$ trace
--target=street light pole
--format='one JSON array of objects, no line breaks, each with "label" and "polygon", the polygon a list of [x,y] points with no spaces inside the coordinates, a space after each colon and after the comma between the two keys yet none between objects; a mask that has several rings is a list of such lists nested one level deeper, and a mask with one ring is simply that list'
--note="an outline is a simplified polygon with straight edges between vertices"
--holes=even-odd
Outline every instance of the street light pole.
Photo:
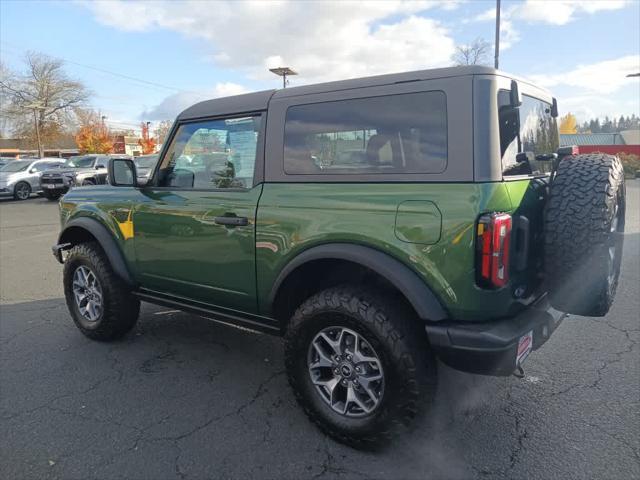
[{"label": "street light pole", "polygon": [[495,38],[495,48],[494,65],[495,69],[499,69],[499,52],[500,30],[500,6],[501,0],[496,0],[496,15]]},{"label": "street light pole", "polygon": [[296,75],[297,75],[297,72],[292,69],[288,67],[276,67],[278,68],[273,68],[269,69],[269,71],[283,78],[283,88],[286,88],[287,82],[287,76]]}]

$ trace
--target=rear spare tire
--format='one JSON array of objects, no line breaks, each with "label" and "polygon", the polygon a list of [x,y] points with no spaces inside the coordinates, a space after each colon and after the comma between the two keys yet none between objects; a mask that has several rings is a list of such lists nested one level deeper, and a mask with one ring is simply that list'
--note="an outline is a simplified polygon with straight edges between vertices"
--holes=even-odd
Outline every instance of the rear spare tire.
[{"label": "rear spare tire", "polygon": [[576,315],[603,316],[607,313],[614,299],[620,271],[625,215],[625,188],[622,164],[616,156],[598,153],[565,157],[560,163],[551,185],[545,215],[545,272],[549,287],[551,304],[556,309]]}]

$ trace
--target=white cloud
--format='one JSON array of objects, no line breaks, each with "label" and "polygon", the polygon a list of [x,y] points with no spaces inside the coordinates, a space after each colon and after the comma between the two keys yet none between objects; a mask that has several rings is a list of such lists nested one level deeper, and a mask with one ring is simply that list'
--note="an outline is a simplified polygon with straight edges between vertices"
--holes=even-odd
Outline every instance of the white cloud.
[{"label": "white cloud", "polygon": [[534,23],[545,23],[557,25],[564,25],[576,19],[576,15],[582,13],[594,14],[600,11],[613,10],[622,8],[630,2],[623,0],[556,0],[552,1],[538,0],[528,0],[523,4],[514,9],[514,15],[519,18]]},{"label": "white cloud", "polygon": [[267,71],[267,66],[288,65],[299,71],[300,76],[294,80],[297,84],[366,75],[435,67],[448,65],[455,46],[448,30],[438,21],[418,15],[431,8],[455,8],[459,2],[398,0],[363,3],[353,1],[331,2],[297,2],[291,1],[269,2],[205,2],[194,0],[183,2],[150,2],[137,0],[128,2],[120,1],[101,1],[84,3],[100,22],[124,30],[145,30],[160,28],[175,31],[187,36],[203,38],[210,45],[212,61],[221,66],[239,71],[253,79],[270,79],[272,74]]},{"label": "white cloud", "polygon": [[173,119],[184,109],[198,102],[209,99],[246,93],[247,89],[241,85],[229,82],[216,84],[214,88],[209,91],[201,92],[182,92],[170,95],[157,105],[141,114],[141,118],[145,120],[160,120]]},{"label": "white cloud", "polygon": [[[514,21],[524,21],[528,23],[541,23],[560,26],[567,24],[575,20],[579,14],[594,14],[601,11],[614,10],[623,8],[630,3],[629,0],[527,0],[523,3],[510,6],[501,10],[501,39],[500,46],[502,50],[507,49],[520,39],[520,35],[513,25]],[[464,23],[475,22],[495,21],[496,12],[494,6],[471,18],[465,19]]]},{"label": "white cloud", "polygon": [[638,114],[638,110],[640,106],[640,98],[636,96],[636,98],[628,101],[620,101],[620,99],[615,97],[607,97],[600,95],[561,96],[558,97],[559,110],[561,115],[568,113],[574,114],[579,122],[587,121],[596,118],[603,118],[607,116],[610,118],[619,118],[620,115],[629,116],[633,114]]},{"label": "white cloud", "polygon": [[550,74],[530,75],[529,77],[536,83],[546,87],[553,87],[561,85],[583,89],[589,92],[603,94],[610,94],[627,85],[639,83],[637,78],[629,78],[625,75],[640,72],[640,55],[629,55],[619,58],[586,65],[580,65],[566,72],[557,74]]},{"label": "white cloud", "polygon": [[563,73],[531,75],[527,76],[535,83],[553,89],[558,99],[559,107],[562,114],[569,112],[574,113],[580,122],[594,118],[615,117],[637,114],[640,109],[640,88],[638,88],[638,78],[625,76],[630,73],[636,73],[640,71],[640,55],[630,55],[619,58],[586,65],[580,65]]}]

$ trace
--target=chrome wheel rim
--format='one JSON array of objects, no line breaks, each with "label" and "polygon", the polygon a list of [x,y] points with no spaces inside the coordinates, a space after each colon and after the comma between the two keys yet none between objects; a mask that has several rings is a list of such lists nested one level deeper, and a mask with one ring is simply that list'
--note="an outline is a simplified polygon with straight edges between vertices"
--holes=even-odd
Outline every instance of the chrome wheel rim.
[{"label": "chrome wheel rim", "polygon": [[384,374],[381,361],[373,348],[361,335],[350,329],[335,326],[324,329],[315,336],[310,345],[307,357],[307,365],[311,380],[320,396],[335,412],[348,417],[361,417],[371,414],[379,407],[384,393]]},{"label": "chrome wheel rim", "polygon": [[73,291],[76,305],[81,315],[90,322],[94,322],[98,320],[102,312],[102,292],[101,287],[97,278],[91,270],[85,266],[80,266],[75,271],[73,277]]},{"label": "chrome wheel rim", "polygon": [[24,184],[19,184],[16,188],[16,193],[19,199],[23,200],[29,197],[29,189],[28,185]]}]

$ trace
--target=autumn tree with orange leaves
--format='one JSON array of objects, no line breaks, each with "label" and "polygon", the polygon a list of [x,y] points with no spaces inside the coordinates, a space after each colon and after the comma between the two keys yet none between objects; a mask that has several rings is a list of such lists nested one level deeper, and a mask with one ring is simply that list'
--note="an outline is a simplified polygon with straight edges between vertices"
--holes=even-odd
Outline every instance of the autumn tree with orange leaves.
[{"label": "autumn tree with orange leaves", "polygon": [[81,153],[101,153],[99,154],[111,153],[113,148],[113,142],[107,127],[105,126],[99,113],[91,110],[79,110],[76,113],[80,122],[80,126],[75,137],[76,142]]},{"label": "autumn tree with orange leaves", "polygon": [[142,149],[142,153],[146,155],[147,154],[151,154],[155,152],[156,142],[156,138],[150,137],[149,130],[149,124],[145,122],[141,123],[142,137],[138,142]]}]

